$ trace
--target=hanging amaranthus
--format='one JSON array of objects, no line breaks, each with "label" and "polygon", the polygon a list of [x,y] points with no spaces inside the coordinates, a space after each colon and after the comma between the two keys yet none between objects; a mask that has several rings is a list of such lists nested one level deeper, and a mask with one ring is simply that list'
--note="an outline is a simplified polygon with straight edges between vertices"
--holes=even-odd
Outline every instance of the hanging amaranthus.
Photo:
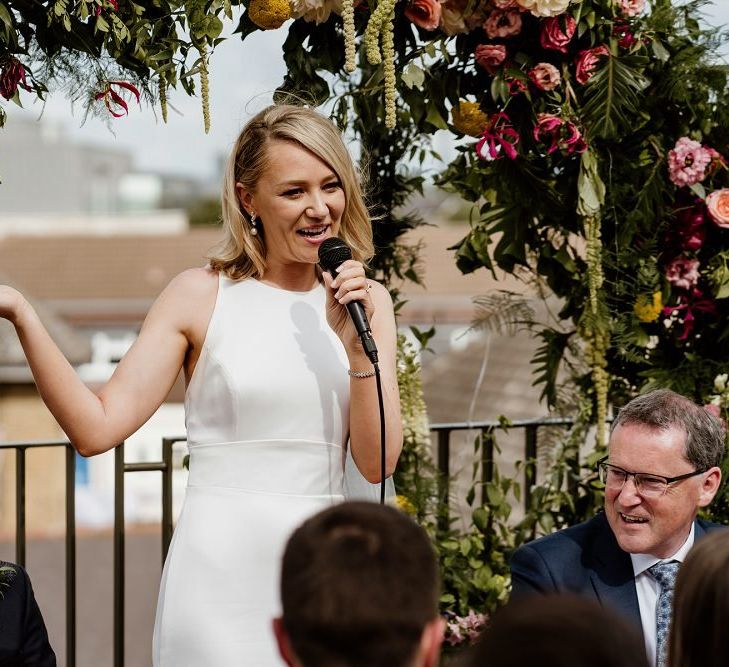
[{"label": "hanging amaranthus", "polygon": [[353,0],[343,0],[342,11],[345,51],[345,71],[350,73],[354,71],[356,66],[355,55],[355,34],[354,11]]},{"label": "hanging amaranthus", "polygon": [[606,368],[607,364],[605,356],[610,343],[610,335],[607,323],[608,319],[600,295],[604,277],[602,266],[602,248],[599,215],[585,217],[583,223],[585,236],[587,244],[586,253],[589,296],[589,307],[583,317],[582,335],[587,345],[585,353],[591,370],[596,399],[596,421],[597,435],[596,439],[598,447],[605,447],[605,422],[607,415],[607,398],[609,378]]},{"label": "hanging amaranthus", "polygon": [[208,59],[207,46],[203,41],[198,48],[201,59],[200,70],[200,78],[202,105],[205,134],[209,133],[210,127],[209,85]]},{"label": "hanging amaranthus", "polygon": [[390,129],[395,127],[396,113],[395,99],[396,95],[395,57],[394,38],[394,9],[384,24],[382,30],[382,44],[384,76],[385,120],[385,126]]},{"label": "hanging amaranthus", "polygon": [[163,121],[166,124],[168,120],[168,108],[166,91],[167,85],[166,78],[164,73],[160,73],[159,77],[158,86],[158,91],[160,107]]},{"label": "hanging amaranthus", "polygon": [[[364,42],[368,62],[374,66],[384,62],[385,125],[389,128],[395,127],[395,99],[396,95],[394,35],[394,8],[397,0],[382,0],[373,12],[364,33]],[[382,43],[382,50],[380,50],[379,43],[380,39]]]}]

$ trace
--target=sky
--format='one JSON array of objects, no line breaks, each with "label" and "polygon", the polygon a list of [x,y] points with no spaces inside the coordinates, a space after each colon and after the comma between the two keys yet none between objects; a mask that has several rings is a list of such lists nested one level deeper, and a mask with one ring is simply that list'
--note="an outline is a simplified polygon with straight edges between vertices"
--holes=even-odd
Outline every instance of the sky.
[{"label": "sky", "polygon": [[[251,115],[271,102],[273,93],[282,80],[285,72],[281,48],[288,31],[286,26],[277,30],[253,33],[242,43],[237,35],[232,35],[217,47],[211,58],[210,77],[212,126],[209,135],[204,133],[200,98],[187,96],[183,91],[170,93],[170,103],[177,111],[170,109],[167,125],[146,106],[131,105],[128,117],[112,120],[113,135],[103,120],[90,118],[82,125],[83,111],[79,106],[72,110],[70,102],[59,93],[50,95],[46,105],[29,103],[27,109],[19,109],[15,104],[5,104],[9,122],[1,132],[12,132],[12,119],[20,116],[36,119],[42,116],[45,121],[61,124],[67,134],[79,142],[108,145],[131,152],[136,170],[185,175],[211,180],[218,174],[220,161],[227,155],[241,127]],[[729,25],[729,0],[716,0],[704,9],[709,26]],[[448,143],[450,134],[442,133],[439,144]],[[448,145],[437,145],[441,154],[449,152]]]}]

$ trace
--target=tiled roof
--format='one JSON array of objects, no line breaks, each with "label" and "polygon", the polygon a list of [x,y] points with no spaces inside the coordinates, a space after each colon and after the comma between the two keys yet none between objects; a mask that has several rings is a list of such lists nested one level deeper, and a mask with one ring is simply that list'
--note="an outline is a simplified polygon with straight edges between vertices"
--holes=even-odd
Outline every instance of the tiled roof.
[{"label": "tiled roof", "polygon": [[184,269],[204,265],[206,252],[221,239],[220,228],[194,229],[183,235],[103,236],[25,236],[9,237],[0,241],[0,264],[4,273],[39,300],[91,299],[151,299],[157,296],[171,278]]}]

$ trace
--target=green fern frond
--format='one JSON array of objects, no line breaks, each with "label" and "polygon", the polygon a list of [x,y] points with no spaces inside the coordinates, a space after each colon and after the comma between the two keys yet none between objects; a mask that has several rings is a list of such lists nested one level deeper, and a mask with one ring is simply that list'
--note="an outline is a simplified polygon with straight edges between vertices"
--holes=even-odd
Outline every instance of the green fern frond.
[{"label": "green fern frond", "polygon": [[522,328],[527,328],[533,323],[535,313],[528,300],[522,296],[505,290],[500,290],[494,294],[479,296],[473,300],[477,308],[477,313],[472,324],[473,329],[490,331],[513,336]]}]

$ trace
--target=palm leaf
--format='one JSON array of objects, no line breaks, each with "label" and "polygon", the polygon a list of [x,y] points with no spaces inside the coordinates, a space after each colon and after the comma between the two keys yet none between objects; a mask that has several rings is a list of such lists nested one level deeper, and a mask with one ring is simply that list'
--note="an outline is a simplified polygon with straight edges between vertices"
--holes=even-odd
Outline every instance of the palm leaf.
[{"label": "palm leaf", "polygon": [[645,66],[645,59],[637,56],[619,59],[610,55],[605,64],[587,83],[582,111],[582,119],[591,138],[615,138],[623,129],[633,131],[641,126],[639,109],[641,101],[641,94],[649,84],[649,80],[640,72]]}]

